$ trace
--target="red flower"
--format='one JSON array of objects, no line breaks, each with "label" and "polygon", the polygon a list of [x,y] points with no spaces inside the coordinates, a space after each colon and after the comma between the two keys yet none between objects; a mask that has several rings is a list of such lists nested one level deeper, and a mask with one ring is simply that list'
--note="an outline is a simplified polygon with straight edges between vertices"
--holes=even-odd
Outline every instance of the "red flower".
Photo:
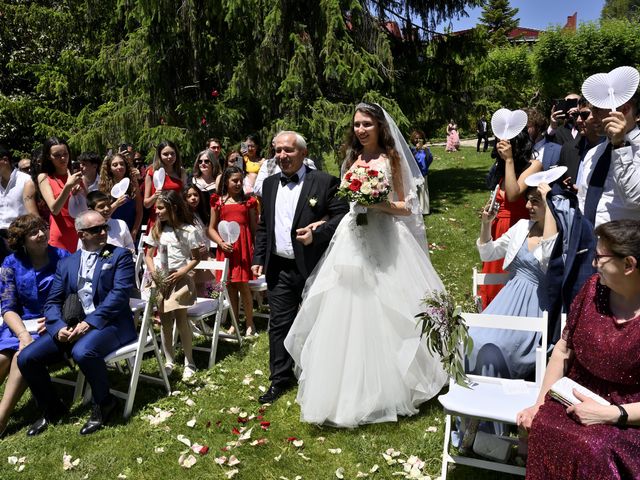
[{"label": "red flower", "polygon": [[240,415],[237,419],[238,423],[242,423],[243,424],[248,422],[248,417],[240,417]]},{"label": "red flower", "polygon": [[211,96],[215,98],[217,98],[219,96],[219,92],[215,89],[214,88],[211,92]]},{"label": "red flower", "polygon": [[206,455],[208,453],[209,449],[209,447],[205,445],[201,447],[198,452],[201,455]]},{"label": "red flower", "polygon": [[263,420],[264,417],[262,415],[258,415],[257,417],[256,415],[256,419],[260,421]]},{"label": "red flower", "polygon": [[345,178],[348,182],[350,180],[352,176],[352,172],[348,172],[349,173],[346,173]]},{"label": "red flower", "polygon": [[350,183],[349,188],[351,191],[355,192],[359,191],[360,188],[362,184],[361,180],[355,179]]},{"label": "red flower", "polygon": [[288,437],[287,440],[288,442],[292,442],[298,440],[297,437]]},{"label": "red flower", "polygon": [[368,171],[369,178],[370,177],[377,177],[379,172],[375,170],[372,169]]},{"label": "red flower", "polygon": [[263,430],[267,430],[270,425],[270,422],[268,421],[264,421],[260,422],[260,425]]},{"label": "red flower", "polygon": [[240,435],[241,433],[237,427],[233,427],[232,432],[235,435]]},{"label": "red flower", "polygon": [[259,407],[258,413],[263,414],[266,412],[266,407],[261,407],[260,409]]},{"label": "red flower", "polygon": [[220,450],[224,452],[226,452],[230,450],[230,447],[228,446],[224,446],[226,447],[222,447]]},{"label": "red flower", "polygon": [[202,116],[201,119],[200,124],[201,122],[201,126],[206,126],[207,124],[207,122],[206,117]]}]

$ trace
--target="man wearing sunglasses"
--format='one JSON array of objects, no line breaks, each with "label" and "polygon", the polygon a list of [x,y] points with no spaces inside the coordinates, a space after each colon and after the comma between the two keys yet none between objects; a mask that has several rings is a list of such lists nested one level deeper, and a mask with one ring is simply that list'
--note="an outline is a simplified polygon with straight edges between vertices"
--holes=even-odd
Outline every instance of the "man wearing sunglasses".
[{"label": "man wearing sunglasses", "polygon": [[[105,218],[97,211],[86,211],[75,220],[75,226],[83,247],[59,263],[44,311],[47,335],[43,335],[19,353],[18,365],[44,416],[32,424],[26,434],[30,436],[41,434],[52,423],[57,423],[68,410],[60,400],[52,386],[47,365],[63,360],[65,356],[73,358],[91,386],[93,407],[91,416],[81,429],[80,434],[85,435],[95,432],[107,422],[117,405],[116,399],[109,391],[105,356],[118,348],[131,342],[137,337],[129,302],[129,291],[134,285],[134,267],[131,252],[126,249],[107,244],[107,226]],[[81,310],[79,322],[74,325],[66,323],[63,311],[67,311],[66,300],[77,293],[76,310]]]}]

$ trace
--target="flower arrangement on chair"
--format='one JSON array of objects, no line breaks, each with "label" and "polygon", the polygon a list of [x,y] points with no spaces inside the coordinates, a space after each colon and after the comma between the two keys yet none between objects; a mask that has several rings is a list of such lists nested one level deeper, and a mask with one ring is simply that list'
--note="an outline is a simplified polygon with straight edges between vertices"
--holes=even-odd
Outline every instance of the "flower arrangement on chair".
[{"label": "flower arrangement on chair", "polygon": [[432,291],[422,300],[425,310],[417,315],[418,323],[422,322],[421,329],[421,337],[425,337],[428,350],[433,354],[440,356],[444,371],[460,385],[467,385],[467,379],[464,367],[464,357],[472,352],[473,341],[468,333],[468,329],[461,314],[461,307],[455,305],[453,297],[445,291]]}]

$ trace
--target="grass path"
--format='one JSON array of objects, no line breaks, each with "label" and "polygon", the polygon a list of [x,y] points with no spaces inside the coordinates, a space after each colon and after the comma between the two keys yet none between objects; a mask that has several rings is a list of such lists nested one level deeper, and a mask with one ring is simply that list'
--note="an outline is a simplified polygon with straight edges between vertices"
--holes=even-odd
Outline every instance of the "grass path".
[{"label": "grass path", "polygon": [[[76,404],[68,421],[34,438],[25,437],[26,426],[36,418],[37,412],[29,394],[21,401],[9,426],[7,437],[0,441],[0,479],[167,479],[174,478],[288,480],[337,478],[336,471],[346,479],[361,478],[389,479],[403,467],[399,464],[388,465],[381,454],[391,448],[402,453],[394,459],[407,459],[413,455],[425,462],[423,473],[435,478],[439,475],[444,416],[436,399],[423,405],[419,415],[390,424],[369,425],[353,430],[323,428],[300,423],[294,389],[267,409],[261,409],[256,399],[268,384],[268,342],[263,323],[257,322],[263,333],[255,342],[245,345],[240,352],[233,345],[221,344],[218,363],[212,370],[199,372],[194,385],[182,385],[177,374],[172,378],[173,396],[167,397],[157,388],[142,383],[131,420],[126,423],[121,421],[87,438],[81,437],[78,432],[90,409]],[[484,176],[491,162],[488,154],[476,154],[473,148],[446,155],[442,148],[434,147],[435,158],[429,180],[433,214],[427,217],[428,238],[432,246],[432,261],[447,287],[461,304],[471,306],[471,268],[479,263],[474,244],[479,228],[477,212],[487,199]],[[511,478],[460,468],[450,474],[451,479]],[[209,448],[207,455],[197,455],[176,438],[180,435]],[[194,456],[196,463],[189,469],[179,466],[179,458],[184,451]],[[158,415],[158,411],[172,413],[164,422],[152,426],[148,416]],[[80,461],[68,471],[63,469],[64,453]],[[17,471],[22,463],[10,465],[8,457],[25,457],[22,471]],[[199,366],[206,363],[205,355],[195,357]],[[232,455],[240,462],[233,466],[227,465]],[[222,456],[228,457],[224,466],[215,462]]]}]

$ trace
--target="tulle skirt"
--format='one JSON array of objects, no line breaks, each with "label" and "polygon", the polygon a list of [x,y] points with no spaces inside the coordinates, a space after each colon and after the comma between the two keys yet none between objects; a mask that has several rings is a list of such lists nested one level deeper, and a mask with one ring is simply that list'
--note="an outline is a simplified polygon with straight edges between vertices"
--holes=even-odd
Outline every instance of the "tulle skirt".
[{"label": "tulle skirt", "polygon": [[352,428],[363,423],[396,421],[398,415],[412,415],[417,413],[417,406],[437,394],[447,380],[439,359],[432,357],[421,340],[419,326],[414,317],[421,309],[421,300],[427,292],[444,288],[427,255],[403,222],[385,213],[368,212],[368,225],[356,226],[354,213],[347,214],[339,225],[329,248],[307,283],[302,306],[285,341],[285,345],[295,361],[299,384],[297,400],[301,407],[301,421]]}]

